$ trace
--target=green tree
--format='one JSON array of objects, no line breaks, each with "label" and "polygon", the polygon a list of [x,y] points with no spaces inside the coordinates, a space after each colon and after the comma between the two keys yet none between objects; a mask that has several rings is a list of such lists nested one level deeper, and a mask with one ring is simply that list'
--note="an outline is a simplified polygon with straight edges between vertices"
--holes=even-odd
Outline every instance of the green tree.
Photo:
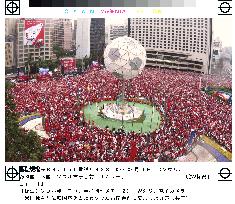
[{"label": "green tree", "polygon": [[53,60],[51,64],[51,67],[49,67],[51,71],[54,70],[54,69],[59,67],[59,60],[57,59],[55,60]]},{"label": "green tree", "polygon": [[87,67],[90,63],[90,59],[91,58],[87,57],[87,55],[83,58],[83,62],[86,70]]},{"label": "green tree", "polygon": [[55,54],[58,60],[59,59],[62,57],[66,56],[66,53],[63,48],[59,47],[58,45],[54,45],[53,47],[53,51]]},{"label": "green tree", "polygon": [[50,61],[51,60],[42,60],[41,66],[45,68],[49,67]]},{"label": "green tree", "polygon": [[36,66],[35,67],[35,63],[33,63],[30,69],[30,74],[36,74],[38,70]]},{"label": "green tree", "polygon": [[15,112],[15,104],[14,104],[12,99],[13,99],[12,95],[10,94],[10,90],[13,86],[10,82],[6,81],[5,98],[5,160],[8,162],[19,162],[23,161],[27,162],[34,161],[34,162],[43,160],[42,159],[44,149],[41,144],[41,140],[39,136],[34,131],[30,131],[28,132],[19,127],[18,123],[18,119],[19,115]]},{"label": "green tree", "polygon": [[28,66],[28,65],[32,65],[33,61],[32,56],[34,54],[30,53],[29,52],[27,61],[25,65]]},{"label": "green tree", "polygon": [[76,66],[78,67],[82,67],[82,60],[80,59],[76,59]]},{"label": "green tree", "polygon": [[67,57],[75,57],[76,53],[76,50],[64,50],[64,56]]}]

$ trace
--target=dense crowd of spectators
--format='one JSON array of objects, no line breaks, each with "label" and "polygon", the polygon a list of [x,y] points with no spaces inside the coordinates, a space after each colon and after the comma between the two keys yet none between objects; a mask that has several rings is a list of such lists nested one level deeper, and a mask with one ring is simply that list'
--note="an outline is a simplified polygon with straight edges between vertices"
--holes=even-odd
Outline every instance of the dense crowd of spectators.
[{"label": "dense crowd of spectators", "polygon": [[12,91],[18,112],[22,115],[38,112],[45,116],[45,129],[50,139],[43,139],[42,142],[46,149],[43,161],[152,161],[162,155],[170,160],[185,154],[187,151],[187,145],[190,133],[195,130],[197,136],[204,134],[215,140],[225,148],[230,151],[232,150],[232,106],[222,101],[201,91],[200,86],[217,85],[231,87],[231,81],[224,80],[211,76],[205,76],[201,74],[160,69],[145,69],[138,77],[125,81],[125,98],[136,98],[143,97],[155,104],[159,111],[162,106],[162,122],[159,129],[151,133],[137,133],[133,132],[125,133],[122,129],[114,131],[105,128],[103,129],[95,126],[92,122],[85,121],[82,110],[88,104],[105,100],[115,100],[122,90],[122,82],[111,74],[104,70],[100,70],[96,68],[91,70],[84,74],[79,76],[70,76],[44,81],[33,81],[16,83]]}]

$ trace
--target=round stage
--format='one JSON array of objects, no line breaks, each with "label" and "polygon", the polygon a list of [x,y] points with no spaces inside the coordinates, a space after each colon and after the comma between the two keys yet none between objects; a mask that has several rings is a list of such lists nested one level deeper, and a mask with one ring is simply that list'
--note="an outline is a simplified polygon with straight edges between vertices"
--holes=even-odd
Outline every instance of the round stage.
[{"label": "round stage", "polygon": [[102,106],[104,107],[101,107],[98,113],[98,114],[104,118],[109,119],[119,120],[120,121],[131,122],[139,120],[140,122],[141,118],[145,117],[144,112],[141,108],[138,107],[127,103],[119,104],[114,103],[110,102],[112,103],[107,103]]},{"label": "round stage", "polygon": [[115,129],[116,130],[122,128],[125,132],[129,132],[133,131],[139,133],[147,133],[152,132],[159,128],[161,121],[161,117],[159,112],[154,107],[150,105],[132,102],[127,102],[123,105],[117,105],[115,101],[102,101],[104,102],[95,103],[85,106],[83,110],[86,122],[90,121],[91,125],[94,121],[95,126],[102,128],[107,128],[111,130]]}]

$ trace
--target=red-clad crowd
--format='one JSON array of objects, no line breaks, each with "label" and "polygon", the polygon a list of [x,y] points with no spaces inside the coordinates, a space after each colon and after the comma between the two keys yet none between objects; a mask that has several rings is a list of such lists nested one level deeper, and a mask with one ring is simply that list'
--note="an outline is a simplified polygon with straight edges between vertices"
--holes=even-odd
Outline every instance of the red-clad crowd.
[{"label": "red-clad crowd", "polygon": [[201,91],[199,87],[213,84],[222,86],[231,87],[231,81],[217,78],[213,76],[205,76],[201,74],[168,70],[150,69],[145,69],[138,77],[129,80],[125,82],[125,98],[136,98],[143,97],[155,104],[158,109],[162,111],[163,121],[159,129],[151,133],[125,133],[122,129],[113,131],[96,127],[91,123],[87,123],[84,118],[82,110],[87,104],[105,100],[115,100],[122,90],[122,82],[110,73],[104,70],[92,69],[86,73],[78,76],[66,76],[62,78],[53,79],[46,81],[33,81],[16,83],[16,86],[11,90],[16,104],[17,111],[23,115],[38,112],[45,116],[45,129],[50,139],[43,139],[42,142],[46,149],[43,161],[152,161],[162,155],[167,156],[167,159],[171,160],[183,155],[187,152],[187,146],[190,134],[193,130],[197,136],[204,134],[215,140],[225,148],[230,151],[232,150],[232,106],[222,101]]}]

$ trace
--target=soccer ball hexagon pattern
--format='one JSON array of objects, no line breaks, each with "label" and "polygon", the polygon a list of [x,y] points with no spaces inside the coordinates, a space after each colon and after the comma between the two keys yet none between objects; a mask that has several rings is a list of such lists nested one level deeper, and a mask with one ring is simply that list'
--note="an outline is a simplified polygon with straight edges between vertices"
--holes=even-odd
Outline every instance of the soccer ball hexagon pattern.
[{"label": "soccer ball hexagon pattern", "polygon": [[108,71],[114,74],[116,77],[126,79],[130,79],[135,77],[139,74],[141,73],[145,66],[146,62],[146,51],[144,47],[140,44],[140,42],[130,37],[124,36],[125,37],[120,37],[115,39],[109,44],[107,46],[104,52],[104,60],[105,66],[107,70]]}]

